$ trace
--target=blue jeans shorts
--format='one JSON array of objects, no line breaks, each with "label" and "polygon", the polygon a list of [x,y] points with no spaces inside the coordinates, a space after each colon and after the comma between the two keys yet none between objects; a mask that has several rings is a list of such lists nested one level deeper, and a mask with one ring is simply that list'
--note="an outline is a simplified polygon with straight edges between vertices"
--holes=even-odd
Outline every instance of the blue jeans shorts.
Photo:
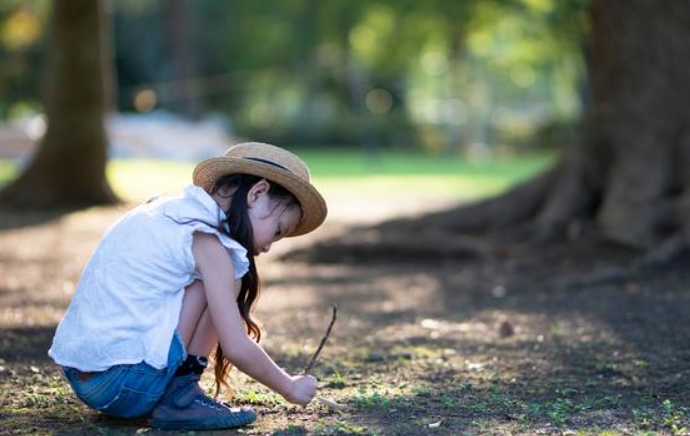
[{"label": "blue jeans shorts", "polygon": [[181,339],[176,331],[173,338],[168,356],[168,364],[166,368],[156,369],[146,363],[116,365],[102,372],[93,373],[90,377],[85,377],[75,368],[64,367],[65,375],[77,397],[88,406],[110,416],[125,418],[132,418],[145,416],[149,414],[160,399],[177,369],[186,357],[186,352]]}]

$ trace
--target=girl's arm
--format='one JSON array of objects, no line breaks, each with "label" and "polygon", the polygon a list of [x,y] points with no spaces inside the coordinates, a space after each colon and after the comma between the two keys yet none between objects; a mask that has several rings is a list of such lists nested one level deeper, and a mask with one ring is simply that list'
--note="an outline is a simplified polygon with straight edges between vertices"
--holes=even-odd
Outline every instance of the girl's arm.
[{"label": "girl's arm", "polygon": [[192,250],[197,269],[201,275],[212,321],[218,335],[220,344],[226,356],[241,371],[280,394],[287,400],[293,403],[304,405],[308,404],[316,393],[316,379],[311,376],[291,376],[281,369],[259,345],[248,336],[245,325],[236,302],[240,287],[235,286],[234,269],[229,255],[226,250],[214,235],[197,232],[193,238]]}]

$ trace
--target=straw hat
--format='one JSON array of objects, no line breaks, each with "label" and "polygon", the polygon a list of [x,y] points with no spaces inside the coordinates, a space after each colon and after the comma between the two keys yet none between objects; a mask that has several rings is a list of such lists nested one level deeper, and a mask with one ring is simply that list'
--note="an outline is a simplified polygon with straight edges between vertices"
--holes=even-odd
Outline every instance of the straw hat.
[{"label": "straw hat", "polygon": [[261,143],[252,142],[238,144],[228,149],[223,156],[204,160],[195,167],[193,174],[193,183],[210,192],[219,178],[227,175],[241,173],[259,176],[280,185],[292,193],[298,200],[302,209],[302,218],[296,228],[289,236],[297,236],[311,232],[322,224],[327,214],[327,206],[322,196],[310,182],[310,176],[308,167],[300,158],[284,149],[272,145]]}]

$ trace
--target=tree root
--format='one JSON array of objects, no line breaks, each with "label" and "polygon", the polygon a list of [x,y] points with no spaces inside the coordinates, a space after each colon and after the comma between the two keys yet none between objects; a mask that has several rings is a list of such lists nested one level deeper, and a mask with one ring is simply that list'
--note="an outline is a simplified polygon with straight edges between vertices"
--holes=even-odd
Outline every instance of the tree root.
[{"label": "tree root", "polygon": [[618,284],[630,280],[636,273],[636,268],[621,268],[616,267],[598,271],[593,273],[568,279],[562,280],[555,286],[562,290],[578,288],[585,288],[598,285]]},{"label": "tree root", "polygon": [[421,222],[426,227],[446,228],[455,232],[465,232],[480,231],[509,226],[518,224],[531,218],[537,213],[547,196],[549,189],[556,178],[558,169],[554,168],[534,178],[520,184],[500,196],[471,205],[465,206],[451,210],[425,216]]},{"label": "tree root", "polygon": [[686,227],[682,230],[667,238],[660,244],[648,252],[639,260],[638,265],[643,267],[658,266],[665,265],[676,259],[690,248],[690,228]]}]

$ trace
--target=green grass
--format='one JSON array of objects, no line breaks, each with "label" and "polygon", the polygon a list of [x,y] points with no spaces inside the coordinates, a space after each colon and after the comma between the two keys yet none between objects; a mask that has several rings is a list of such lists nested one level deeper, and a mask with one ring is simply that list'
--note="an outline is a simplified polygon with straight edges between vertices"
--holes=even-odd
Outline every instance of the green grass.
[{"label": "green grass", "polygon": [[112,160],[109,164],[107,170],[108,177],[113,188],[121,197],[134,200],[148,199],[154,196],[178,191],[191,183],[194,164],[181,162],[158,160]]},{"label": "green grass", "polygon": [[315,178],[335,178],[369,176],[430,176],[447,175],[469,177],[473,176],[518,178],[533,173],[535,169],[542,168],[552,161],[552,156],[546,153],[522,157],[510,158],[502,158],[483,164],[475,164],[458,155],[448,154],[436,154],[392,151],[388,150],[376,154],[368,155],[359,150],[351,149],[330,149],[326,150],[306,150],[297,152],[309,165]]},{"label": "green grass", "polygon": [[[303,150],[298,153],[310,166],[315,183],[328,194],[354,190],[371,195],[399,195],[404,193],[463,198],[476,198],[497,193],[547,167],[554,160],[551,155],[543,154],[509,159],[505,158],[481,165],[476,165],[460,157],[386,151],[374,156],[368,156],[357,150],[332,150]],[[139,200],[160,194],[177,191],[190,183],[194,164],[190,163],[156,160],[112,160],[108,167],[108,176],[115,191],[125,199]],[[0,160],[0,186],[17,175],[18,170],[15,164],[8,160]]]},{"label": "green grass", "polygon": [[0,186],[5,184],[8,181],[15,177],[17,172],[16,165],[12,161],[5,159],[0,159]]}]

